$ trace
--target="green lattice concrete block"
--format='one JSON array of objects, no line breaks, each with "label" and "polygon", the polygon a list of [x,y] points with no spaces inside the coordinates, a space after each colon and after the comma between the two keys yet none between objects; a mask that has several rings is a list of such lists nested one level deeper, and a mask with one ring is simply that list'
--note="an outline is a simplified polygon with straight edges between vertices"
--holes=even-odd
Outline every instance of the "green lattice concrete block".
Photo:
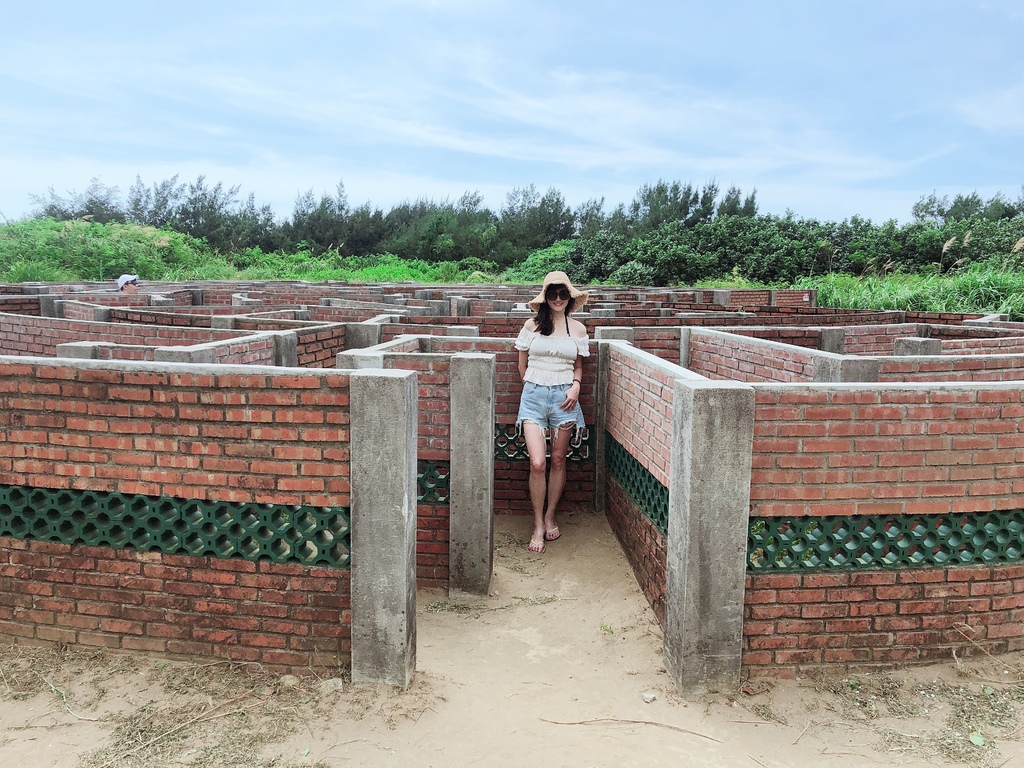
[{"label": "green lattice concrete block", "polygon": [[[520,428],[514,424],[495,424],[495,460],[527,461],[529,457],[524,437]],[[590,429],[586,426],[574,431],[569,445],[568,460],[580,462],[590,460],[592,456],[592,441]],[[548,455],[550,455],[550,440],[548,440]]]},{"label": "green lattice concrete block", "polygon": [[306,506],[266,505],[151,497],[110,493],[0,486],[0,536],[132,549],[223,558],[237,557],[347,568],[349,560],[349,517],[347,508],[317,508]]},{"label": "green lattice concrete block", "polygon": [[445,504],[449,503],[450,491],[449,479],[450,471],[450,463],[445,461],[434,461],[418,460],[418,473],[417,477],[418,493],[418,502],[428,504]]},{"label": "green lattice concrete block", "polygon": [[861,568],[933,567],[1010,563],[1024,559],[1024,509],[999,512],[952,515],[878,516],[860,516],[817,518],[753,518],[750,522],[748,541],[748,569],[752,571],[786,571]]},{"label": "green lattice concrete block", "polygon": [[647,469],[606,431],[605,436],[605,456],[607,469],[636,504],[663,534],[667,534],[668,521],[669,493],[668,488],[655,478]]}]

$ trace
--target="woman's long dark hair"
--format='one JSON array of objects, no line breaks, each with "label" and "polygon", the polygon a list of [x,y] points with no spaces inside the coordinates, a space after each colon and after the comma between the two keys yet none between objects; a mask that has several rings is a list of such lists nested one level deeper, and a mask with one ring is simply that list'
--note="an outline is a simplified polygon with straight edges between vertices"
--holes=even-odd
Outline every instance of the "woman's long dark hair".
[{"label": "woman's long dark hair", "polygon": [[[545,293],[545,300],[540,303],[536,314],[533,319],[538,331],[542,335],[547,336],[552,334],[554,325],[551,310],[547,303],[547,292],[554,288],[563,288],[567,290],[567,287],[559,284],[551,284]],[[567,318],[576,306],[576,298],[571,298],[567,304],[565,312]]]}]

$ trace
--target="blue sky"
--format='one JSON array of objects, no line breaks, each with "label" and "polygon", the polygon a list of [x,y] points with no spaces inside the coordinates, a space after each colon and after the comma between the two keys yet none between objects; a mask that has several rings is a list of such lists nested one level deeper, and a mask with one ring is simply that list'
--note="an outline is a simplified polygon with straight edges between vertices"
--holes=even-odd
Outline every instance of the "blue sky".
[{"label": "blue sky", "polygon": [[1018,0],[776,0],[727,2],[502,0],[339,0],[335,2],[270,2],[80,3],[41,1],[8,5],[0,22],[0,213],[12,220],[32,211],[31,195],[85,189],[93,177],[126,193],[138,174],[147,185],[172,177],[236,185],[284,219],[300,192],[331,193],[342,180],[352,206],[368,201],[385,210],[404,200],[457,198],[476,189],[496,212],[514,187],[558,188],[571,206],[602,196],[608,209],[631,200],[639,186],[662,179],[756,190],[761,212],[838,220],[851,216],[908,221],[913,203],[929,192],[1020,195],[1024,177],[1024,5]]}]

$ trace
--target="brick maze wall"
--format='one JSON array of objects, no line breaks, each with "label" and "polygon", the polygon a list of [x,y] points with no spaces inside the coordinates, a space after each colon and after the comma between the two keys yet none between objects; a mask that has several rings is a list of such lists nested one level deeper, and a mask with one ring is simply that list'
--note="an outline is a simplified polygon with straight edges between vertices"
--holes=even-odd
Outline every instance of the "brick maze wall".
[{"label": "brick maze wall", "polygon": [[867,514],[945,514],[1018,508],[1024,487],[1024,390],[1018,384],[989,389],[946,387],[932,389],[923,387],[805,389],[778,387],[757,387],[750,512],[757,516],[793,515],[812,516]]},{"label": "brick maze wall", "polygon": [[710,336],[694,332],[690,338],[689,370],[712,379],[728,379],[746,382],[813,382],[814,367],[813,356],[800,349],[791,347],[768,347],[732,334]]},{"label": "brick maze wall", "polygon": [[74,644],[124,650],[200,656],[259,663],[269,670],[297,672],[349,663],[351,630],[349,571],[269,562],[184,556],[0,537],[0,634],[29,641]]},{"label": "brick maze wall", "polygon": [[100,323],[48,318],[39,318],[21,315],[2,315],[0,319],[0,355],[38,356],[51,357],[55,355],[57,344],[86,341],[114,344],[122,343],[152,346],[180,346],[235,339],[241,337],[237,332],[207,329],[169,328],[154,326],[132,326],[120,323]]},{"label": "brick maze wall", "polygon": [[[199,374],[178,366],[141,370],[112,370],[93,363],[75,366],[0,361],[0,484],[42,488],[88,490],[159,497],[327,507],[348,506],[348,377],[343,373],[277,375],[257,368],[250,373]],[[201,653],[289,668],[329,665],[348,654],[348,572],[294,565],[175,556],[4,538],[0,551],[0,632],[36,639],[175,653]]]},{"label": "brick maze wall", "polygon": [[894,663],[950,659],[950,648],[962,648],[964,653],[978,652],[999,653],[1024,648],[1024,564],[1010,565],[882,571],[759,574],[748,576],[744,610],[743,663],[752,675],[795,676],[802,667],[848,664],[890,666]]}]

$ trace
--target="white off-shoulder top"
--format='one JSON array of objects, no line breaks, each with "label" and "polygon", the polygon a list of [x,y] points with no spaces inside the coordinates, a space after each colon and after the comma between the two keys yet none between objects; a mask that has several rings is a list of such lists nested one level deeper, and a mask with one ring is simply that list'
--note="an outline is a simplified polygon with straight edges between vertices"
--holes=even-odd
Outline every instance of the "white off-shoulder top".
[{"label": "white off-shoulder top", "polygon": [[571,384],[573,380],[573,372],[577,356],[589,357],[589,337],[543,336],[537,331],[531,331],[524,327],[515,341],[515,349],[529,352],[527,368],[524,380],[543,386]]}]

